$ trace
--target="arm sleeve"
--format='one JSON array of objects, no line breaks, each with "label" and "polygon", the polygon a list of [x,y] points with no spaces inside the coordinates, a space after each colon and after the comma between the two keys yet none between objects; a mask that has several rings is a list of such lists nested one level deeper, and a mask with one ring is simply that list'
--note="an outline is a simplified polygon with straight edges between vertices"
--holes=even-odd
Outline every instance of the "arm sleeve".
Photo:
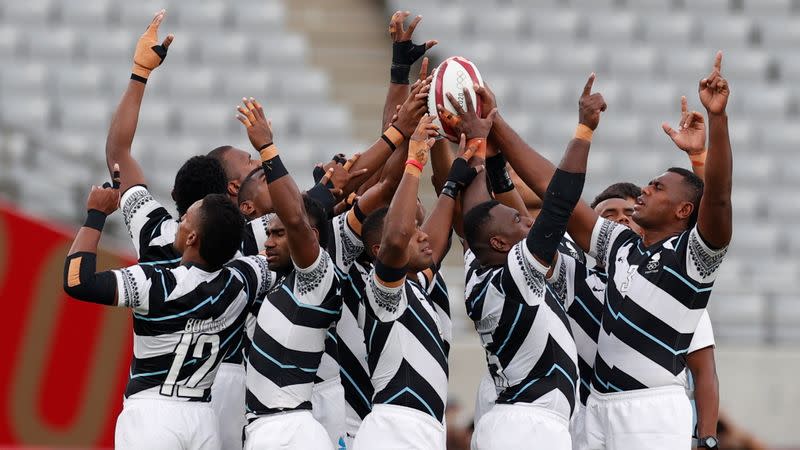
[{"label": "arm sleeve", "polygon": [[147,315],[150,311],[150,289],[153,283],[153,275],[157,273],[152,267],[137,265],[111,271],[116,278],[118,302],[116,306],[130,308],[142,315]]},{"label": "arm sleeve", "polygon": [[293,293],[298,300],[306,304],[317,305],[321,304],[325,299],[328,292],[336,281],[335,268],[330,256],[327,251],[321,249],[315,262],[306,268],[300,268],[295,265],[295,280]]},{"label": "arm sleeve", "polygon": [[172,247],[177,229],[177,223],[162,205],[154,199],[145,186],[137,185],[127,190],[122,196],[120,202],[124,221],[137,252],[140,262],[158,262],[162,264],[176,263],[180,256]]},{"label": "arm sleeve", "polygon": [[355,260],[364,250],[364,246],[362,241],[351,223],[353,221],[349,216],[355,217],[355,213],[351,210],[335,217],[332,222],[333,233],[329,246],[331,246],[330,252],[337,267],[346,274]]},{"label": "arm sleeve", "polygon": [[266,258],[260,255],[252,255],[238,258],[226,264],[243,282],[250,301],[254,301],[262,296],[273,287],[277,278],[275,273],[269,270]]},{"label": "arm sleeve", "polygon": [[715,347],[715,342],[712,324],[711,325],[710,317],[707,310],[703,312],[703,313],[695,331],[688,349],[688,353],[692,353],[698,350],[709,347]]},{"label": "arm sleeve", "polygon": [[685,265],[686,273],[694,280],[701,283],[712,283],[716,278],[720,266],[727,252],[727,246],[721,249],[712,249],[704,240],[695,225],[688,233]]},{"label": "arm sleeve", "polygon": [[408,304],[407,294],[404,281],[398,285],[389,286],[382,280],[378,276],[373,267],[368,278],[368,282],[365,287],[366,293],[366,299],[365,306],[366,312],[381,322],[390,322],[399,319],[405,311]]},{"label": "arm sleeve", "polygon": [[590,244],[589,254],[596,259],[597,263],[603,267],[608,267],[610,256],[615,243],[619,239],[632,237],[636,234],[627,227],[612,221],[599,217],[593,229]]}]

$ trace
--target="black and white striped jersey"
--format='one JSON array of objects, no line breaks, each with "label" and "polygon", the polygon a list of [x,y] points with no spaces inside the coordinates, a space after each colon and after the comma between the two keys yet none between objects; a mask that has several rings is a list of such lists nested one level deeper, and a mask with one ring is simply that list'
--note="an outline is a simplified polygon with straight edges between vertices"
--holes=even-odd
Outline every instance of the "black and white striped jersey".
[{"label": "black and white striped jersey", "polygon": [[[347,217],[343,214],[333,219],[332,254],[322,248],[317,259],[310,267],[302,269],[296,267],[284,278],[279,288],[269,291],[260,308],[247,359],[247,415],[250,422],[262,416],[278,412],[300,409],[311,409],[311,394],[314,383],[320,381],[318,374],[327,343],[332,342],[330,328],[340,318],[342,306],[342,285],[347,275],[339,266],[348,268],[363,248],[348,225],[338,226]],[[338,362],[334,376],[338,375]]]},{"label": "black and white striped jersey", "polygon": [[670,385],[685,386],[686,358],[693,336],[707,305],[714,281],[727,249],[712,250],[704,241],[695,227],[646,247],[638,235],[625,226],[600,218],[595,225],[591,240],[591,253],[607,268],[608,282],[598,342],[598,352],[594,367],[593,387],[603,393],[633,390]]},{"label": "black and white striped jersey", "polygon": [[373,404],[391,404],[415,409],[429,415],[442,423],[447,399],[448,377],[448,360],[450,332],[449,302],[443,280],[431,269],[419,273],[415,281],[406,277],[403,284],[394,288],[387,287],[378,282],[372,267],[364,283],[364,306],[366,310],[364,329],[368,362],[373,390]]},{"label": "black and white striped jersey", "polygon": [[[139,263],[164,267],[177,267],[182,256],[173,247],[179,223],[150,193],[145,186],[138,185],[130,188],[121,197],[123,218],[138,255]],[[269,214],[249,222],[246,227],[241,249],[237,253],[234,258],[244,255],[254,255],[263,250],[270,218]],[[243,364],[243,350],[248,345],[247,336],[243,335],[223,359],[223,363]],[[247,322],[254,323],[255,315]]]},{"label": "black and white striped jersey", "polygon": [[[121,196],[121,207],[125,224],[136,249],[140,264],[161,265],[167,267],[176,267],[180,260],[181,256],[173,247],[179,223],[159,202],[155,200],[145,186],[139,185],[130,188]],[[264,247],[270,214],[248,222],[241,247],[235,258],[244,255],[253,255],[259,253]]]},{"label": "black and white striped jersey", "polygon": [[118,305],[133,309],[134,348],[129,380],[125,393],[126,398],[134,397],[167,398],[191,401],[210,401],[210,390],[218,366],[222,359],[240,340],[248,306],[274,283],[274,274],[269,271],[265,258],[257,255],[233,260],[217,271],[207,272],[196,266],[183,266],[172,268],[141,264],[113,271],[117,281]]},{"label": "black and white striped jersey", "polygon": [[576,348],[561,299],[547,282],[548,268],[540,264],[531,254],[524,240],[512,247],[503,266],[480,267],[471,251],[465,252],[465,264],[468,269],[465,296],[467,314],[473,321],[486,353],[487,363],[498,392],[497,404],[529,403],[548,408],[566,418],[570,417],[575,406],[576,385],[578,381]]}]

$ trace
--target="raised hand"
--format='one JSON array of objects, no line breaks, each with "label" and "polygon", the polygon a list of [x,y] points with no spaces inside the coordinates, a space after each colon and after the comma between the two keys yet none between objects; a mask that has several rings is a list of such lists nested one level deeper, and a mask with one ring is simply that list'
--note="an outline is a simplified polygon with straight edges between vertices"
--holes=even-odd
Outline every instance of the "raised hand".
[{"label": "raised hand", "polygon": [[481,110],[486,114],[492,110],[497,108],[497,103],[495,95],[488,85],[484,79],[484,85],[482,86],[474,84],[473,88],[476,94],[478,101],[481,106]]},{"label": "raised hand", "polygon": [[699,94],[701,102],[709,114],[724,114],[725,110],[730,93],[729,85],[726,79],[721,76],[722,51],[718,51],[715,57],[714,65],[710,74],[707,78],[702,79],[699,84]]},{"label": "raised hand", "polygon": [[453,161],[441,193],[455,199],[460,192],[473,181],[474,178],[484,169],[483,165],[475,167],[471,167],[468,162],[471,157],[476,153],[478,147],[474,145],[467,146],[467,142],[466,135],[462,133],[460,136],[459,147],[459,152],[457,156]]},{"label": "raised hand", "polygon": [[685,96],[681,96],[681,117],[677,132],[668,123],[664,122],[662,127],[666,134],[670,137],[677,147],[684,151],[690,156],[702,154],[705,150],[706,140],[706,128],[704,118],[702,114],[696,111],[688,111],[687,100]]},{"label": "raised hand", "polygon": [[425,80],[415,82],[408,97],[406,99],[397,112],[397,119],[392,122],[405,137],[410,136],[416,128],[420,120],[427,111],[427,99],[432,77],[428,76]]},{"label": "raised hand", "polygon": [[159,43],[157,33],[160,25],[167,12],[163,9],[156,13],[153,19],[139,39],[137,43],[135,51],[132,71],[133,75],[145,80],[149,77],[150,73],[162,63],[166,57],[168,49],[174,38],[172,34],[167,35],[163,42]]},{"label": "raised hand", "polygon": [[591,94],[591,92],[596,76],[593,72],[587,81],[579,100],[579,123],[588,127],[592,130],[595,130],[599,124],[600,117],[600,113],[606,110],[607,106],[602,94],[598,93]]},{"label": "raised hand", "polygon": [[344,194],[344,189],[352,178],[360,176],[368,172],[368,168],[364,168],[350,173],[350,169],[360,156],[360,153],[355,153],[350,159],[346,161],[344,165],[337,161],[333,160],[322,166],[325,173],[320,181],[321,184],[327,184],[329,180],[333,186],[330,190],[335,197],[339,198]]},{"label": "raised hand", "polygon": [[438,126],[432,123],[433,117],[426,113],[419,122],[418,125],[410,139],[408,151],[408,158],[417,161],[423,166],[426,164],[429,158],[429,153],[431,148],[435,142],[435,138],[438,134]]},{"label": "raised hand", "polygon": [[[437,109],[442,120],[451,127],[466,135],[467,140],[478,138],[486,138],[490,132],[494,119],[497,114],[497,109],[493,108],[489,111],[485,118],[481,118],[477,114],[470,95],[468,89],[464,87],[464,96],[467,109],[465,111],[451,93],[447,93],[447,97],[451,104],[456,110],[458,117],[446,110],[443,105],[437,105]],[[448,135],[448,139],[455,142],[455,138]]]},{"label": "raised hand", "polygon": [[415,44],[411,41],[414,30],[422,19],[422,16],[416,16],[406,30],[404,25],[405,21],[411,13],[407,11],[397,11],[393,15],[390,21],[389,30],[390,35],[393,41],[393,51],[391,73],[391,82],[398,84],[408,84],[408,77],[411,65],[424,55],[427,50],[438,43],[434,40],[427,41],[423,44]]},{"label": "raised hand", "polygon": [[240,113],[235,117],[245,126],[248,137],[255,150],[260,151],[267,147],[273,143],[273,136],[271,127],[271,123],[265,116],[262,105],[251,97],[249,99],[245,98],[242,99],[243,106],[237,106],[237,111]]},{"label": "raised hand", "polygon": [[87,200],[87,210],[98,210],[106,215],[110,215],[119,208],[120,196],[119,188],[120,184],[120,172],[119,165],[115,163],[113,169],[113,175],[112,184],[105,183],[102,187],[92,186]]}]

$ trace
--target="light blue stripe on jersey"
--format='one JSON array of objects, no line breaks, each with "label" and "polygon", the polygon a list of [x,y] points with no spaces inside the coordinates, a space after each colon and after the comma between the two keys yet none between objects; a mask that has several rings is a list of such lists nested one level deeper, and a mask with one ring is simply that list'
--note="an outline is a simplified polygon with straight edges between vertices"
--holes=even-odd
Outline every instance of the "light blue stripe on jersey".
[{"label": "light blue stripe on jersey", "polygon": [[138,319],[148,321],[163,321],[173,319],[187,315],[197,310],[205,305],[210,302],[212,304],[216,302],[227,289],[231,282],[233,278],[233,274],[231,273],[228,280],[223,288],[217,296],[208,298],[191,309],[180,313],[168,316],[153,318],[151,318],[134,313],[134,316]]},{"label": "light blue stripe on jersey", "polygon": [[422,403],[426,408],[432,417],[436,417],[436,416],[431,408],[428,403],[423,400],[423,398],[412,389],[408,387],[405,387],[394,395],[385,401],[386,404],[391,403],[395,399],[407,391],[409,393]]}]

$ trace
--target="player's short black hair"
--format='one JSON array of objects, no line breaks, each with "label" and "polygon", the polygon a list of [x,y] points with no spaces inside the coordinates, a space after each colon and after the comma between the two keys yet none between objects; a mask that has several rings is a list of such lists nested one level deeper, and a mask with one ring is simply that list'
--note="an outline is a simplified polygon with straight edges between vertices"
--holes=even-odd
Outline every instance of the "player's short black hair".
[{"label": "player's short black hair", "polygon": [[464,215],[463,222],[464,236],[469,246],[473,251],[486,246],[487,242],[481,242],[485,237],[486,227],[491,218],[490,211],[501,203],[496,200],[490,200],[479,204],[472,208]]},{"label": "player's short black hair", "polygon": [[369,214],[364,220],[362,224],[361,235],[367,254],[374,258],[376,255],[371,255],[371,246],[381,241],[385,218],[388,212],[388,207],[383,207]]},{"label": "player's short black hair", "polygon": [[215,159],[208,156],[194,156],[185,162],[177,172],[172,193],[172,197],[176,204],[178,215],[183,216],[191,205],[198,200],[204,199],[209,194],[226,194],[228,182],[221,164]]},{"label": "player's short black hair", "polygon": [[692,203],[694,207],[692,214],[689,218],[689,226],[693,226],[696,224],[699,212],[700,203],[704,189],[704,181],[691,171],[680,167],[672,167],[666,170],[668,172],[675,173],[682,176],[684,184],[689,188],[689,196],[686,200]]},{"label": "player's short black hair", "polygon": [[225,161],[225,155],[235,147],[228,145],[224,145],[213,149],[207,153],[207,156],[211,157],[219,161],[223,168],[229,180],[233,179],[233,176]]},{"label": "player's short black hair", "polygon": [[615,198],[622,199],[631,198],[635,199],[640,196],[642,192],[640,187],[632,183],[626,182],[618,182],[620,183],[615,183],[609,186],[596,196],[590,206],[593,209],[599,204],[606,200]]},{"label": "player's short black hair", "polygon": [[305,210],[311,226],[316,229],[317,229],[319,237],[319,244],[321,248],[326,248],[328,244],[328,217],[322,205],[316,200],[303,193],[302,197]]},{"label": "player's short black hair", "polygon": [[200,241],[199,254],[212,269],[216,269],[232,259],[241,245],[245,226],[245,220],[241,213],[226,194],[209,194],[203,198],[200,210]]},{"label": "player's short black hair", "polygon": [[259,167],[252,170],[245,178],[240,185],[238,195],[238,205],[241,206],[244,202],[255,199],[257,191],[257,185],[263,172],[263,168]]}]

